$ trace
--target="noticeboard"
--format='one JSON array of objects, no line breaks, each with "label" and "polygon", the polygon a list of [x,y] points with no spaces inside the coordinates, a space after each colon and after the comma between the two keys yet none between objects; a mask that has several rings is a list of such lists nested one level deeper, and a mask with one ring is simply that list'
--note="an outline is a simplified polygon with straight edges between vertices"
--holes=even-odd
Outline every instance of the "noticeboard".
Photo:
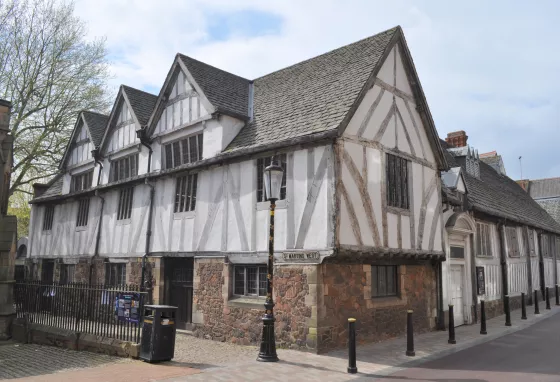
[{"label": "noticeboard", "polygon": [[484,295],[485,293],[485,276],[484,267],[476,267],[476,271],[477,289],[477,295]]},{"label": "noticeboard", "polygon": [[115,314],[118,320],[120,321],[138,323],[140,319],[140,303],[141,305],[140,293],[130,292],[119,292],[116,297],[115,306]]}]

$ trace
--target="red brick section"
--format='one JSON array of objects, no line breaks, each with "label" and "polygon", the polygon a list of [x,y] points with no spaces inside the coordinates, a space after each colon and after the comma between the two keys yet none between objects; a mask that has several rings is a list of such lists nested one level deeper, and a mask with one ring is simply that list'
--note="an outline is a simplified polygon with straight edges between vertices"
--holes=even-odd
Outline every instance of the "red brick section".
[{"label": "red brick section", "polygon": [[[227,285],[230,281],[231,266],[221,261],[195,261],[195,287],[193,301],[197,313],[202,314],[202,323],[197,323],[194,330],[195,336],[221,341],[229,341],[244,345],[260,343],[262,332],[262,317],[264,309],[264,300],[242,306],[231,301],[228,295],[233,288]],[[309,294],[309,288],[305,274],[302,267],[277,266],[274,270],[274,285],[276,326],[275,327],[277,346],[286,348],[307,349],[308,320],[311,316],[311,307],[306,305],[305,297]],[[310,347],[315,348],[314,339]]]},{"label": "red brick section", "polygon": [[152,364],[137,361],[135,362],[119,363],[97,367],[36,376],[16,379],[12,379],[12,381],[55,382],[65,381],[96,382],[100,381],[107,382],[121,382],[125,381],[146,382],[157,380],[161,380],[185,376],[200,373],[200,370],[177,365],[172,363]]},{"label": "red brick section", "polygon": [[445,140],[450,146],[457,147],[463,147],[467,145],[468,136],[467,136],[465,131],[461,130],[462,131],[459,131],[448,133],[447,137]]},{"label": "red brick section", "polygon": [[345,347],[347,339],[347,319],[351,317],[357,319],[357,332],[356,336],[359,343],[368,343],[381,341],[404,334],[406,329],[406,311],[410,309],[414,311],[413,317],[415,334],[433,329],[435,325],[436,299],[435,271],[432,265],[403,265],[399,267],[401,297],[371,298],[371,266],[362,264],[349,265],[323,264],[321,272],[323,276],[323,302],[319,301],[318,327],[317,331],[319,348],[318,352],[323,352],[333,349]]}]

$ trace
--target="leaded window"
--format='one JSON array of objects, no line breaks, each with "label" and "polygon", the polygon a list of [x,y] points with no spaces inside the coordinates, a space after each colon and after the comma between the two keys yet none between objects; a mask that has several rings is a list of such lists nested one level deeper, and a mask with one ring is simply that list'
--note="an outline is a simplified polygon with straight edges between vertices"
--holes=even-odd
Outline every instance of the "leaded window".
[{"label": "leaded window", "polygon": [[[264,184],[264,172],[265,168],[269,166],[271,162],[272,157],[257,158],[257,202],[262,202],[267,201],[265,189]],[[286,171],[287,165],[286,154],[275,155],[275,163],[279,164],[284,170],[281,188],[280,193],[280,200],[286,199]]]},{"label": "leaded window", "polygon": [[196,174],[192,174],[181,176],[176,179],[176,188],[174,208],[175,213],[190,211],[194,211],[196,204],[197,180],[198,174],[194,173]]},{"label": "leaded window", "polygon": [[86,190],[92,187],[93,171],[93,170],[75,175],[72,176],[71,185],[71,192],[76,192],[84,190]]},{"label": "leaded window", "polygon": [[114,182],[130,178],[138,175],[138,154],[134,154],[122,158],[116,159],[111,162],[110,177],[111,182]]},{"label": "leaded window", "polygon": [[394,265],[373,265],[372,268],[372,297],[385,297],[398,296],[398,266]]},{"label": "leaded window", "polygon": [[492,251],[491,236],[492,228],[490,225],[483,223],[476,223],[477,230],[476,245],[476,255],[480,257],[492,257],[493,255]]},{"label": "leaded window", "polygon": [[88,198],[83,198],[85,199],[80,199],[78,202],[78,211],[77,215],[76,226],[80,227],[81,226],[87,226],[88,222],[90,199]]},{"label": "leaded window", "polygon": [[408,160],[391,154],[386,154],[386,183],[387,205],[391,207],[395,207],[403,209],[409,209],[408,171]]},{"label": "leaded window", "polygon": [[258,296],[262,297],[266,296],[267,286],[267,267],[264,265],[250,265],[245,266],[234,266],[234,295],[247,296]]},{"label": "leaded window", "polygon": [[133,197],[133,192],[134,188],[132,187],[121,189],[119,196],[119,200],[117,214],[117,220],[122,220],[131,218],[132,205]]},{"label": "leaded window", "polygon": [[60,283],[63,284],[69,284],[75,282],[75,265],[73,264],[63,264],[61,267],[60,279]]},{"label": "leaded window", "polygon": [[48,231],[52,230],[53,221],[54,213],[54,206],[52,205],[48,205],[46,206],[45,207],[45,211],[43,219],[43,231]]},{"label": "leaded window", "polygon": [[126,284],[126,263],[107,263],[105,271],[105,280],[106,286],[118,286]]},{"label": "leaded window", "polygon": [[184,164],[191,163],[201,160],[203,155],[203,134],[201,133],[186,138],[182,140],[173,142],[165,145],[164,148],[165,168],[168,169],[177,167]]}]

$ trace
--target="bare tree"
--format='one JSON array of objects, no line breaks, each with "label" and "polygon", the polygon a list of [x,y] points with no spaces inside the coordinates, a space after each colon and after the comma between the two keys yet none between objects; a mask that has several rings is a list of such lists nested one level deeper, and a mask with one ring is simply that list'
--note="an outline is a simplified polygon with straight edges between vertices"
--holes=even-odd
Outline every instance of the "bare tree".
[{"label": "bare tree", "polygon": [[10,195],[15,191],[30,193],[30,185],[38,180],[43,180],[55,174],[73,128],[78,112],[84,110],[106,111],[110,104],[108,96],[107,81],[109,77],[105,39],[87,41],[84,22],[74,15],[74,4],[50,0],[12,0],[5,2],[0,1],[0,98],[12,101],[11,131],[15,138],[14,165]]}]

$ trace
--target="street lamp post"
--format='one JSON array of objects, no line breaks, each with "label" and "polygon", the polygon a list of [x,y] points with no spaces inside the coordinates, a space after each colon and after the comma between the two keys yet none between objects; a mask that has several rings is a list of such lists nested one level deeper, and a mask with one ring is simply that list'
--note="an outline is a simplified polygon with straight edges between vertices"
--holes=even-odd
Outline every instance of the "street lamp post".
[{"label": "street lamp post", "polygon": [[275,202],[279,199],[283,176],[283,171],[282,167],[275,163],[274,158],[272,156],[271,163],[264,171],[264,186],[267,198],[270,202],[270,214],[269,253],[267,267],[267,293],[265,303],[265,313],[262,319],[263,323],[263,329],[260,349],[257,361],[268,362],[278,362],[275,340],[274,324],[275,320],[273,310],[274,306],[273,297],[273,275],[274,253],[274,222]]}]

